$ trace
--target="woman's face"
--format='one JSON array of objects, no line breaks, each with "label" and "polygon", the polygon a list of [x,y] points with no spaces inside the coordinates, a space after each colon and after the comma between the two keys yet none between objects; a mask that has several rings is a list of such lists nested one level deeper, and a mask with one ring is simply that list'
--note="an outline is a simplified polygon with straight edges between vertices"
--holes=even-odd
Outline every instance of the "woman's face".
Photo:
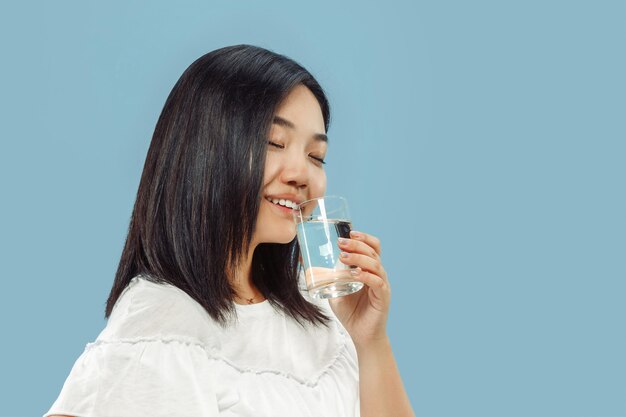
[{"label": "woman's face", "polygon": [[292,90],[278,108],[269,133],[264,175],[263,196],[258,214],[253,240],[257,243],[290,243],[297,233],[291,209],[268,200],[288,200],[281,203],[288,205],[323,196],[326,188],[326,175],[321,161],[325,158],[327,150],[324,121],[318,101],[307,87],[300,85]]}]

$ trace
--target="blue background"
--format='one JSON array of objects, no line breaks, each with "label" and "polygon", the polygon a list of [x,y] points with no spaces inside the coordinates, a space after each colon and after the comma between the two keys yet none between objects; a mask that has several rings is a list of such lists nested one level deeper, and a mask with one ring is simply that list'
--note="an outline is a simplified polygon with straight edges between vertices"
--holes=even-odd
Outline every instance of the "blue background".
[{"label": "blue background", "polygon": [[388,331],[405,385],[417,416],[626,416],[626,219],[626,3],[622,1],[343,1],[72,1],[3,3],[0,19],[0,110],[1,124],[0,185],[1,330],[0,385],[1,416],[39,416],[53,403],[76,358],[104,327],[104,305],[118,263],[150,138],[166,96],[186,67],[201,54],[226,45],[250,43],[290,56],[311,70],[329,94],[333,113],[328,161],[329,193],[345,195],[350,201],[355,228],[379,236],[383,245],[383,260],[394,290]]}]

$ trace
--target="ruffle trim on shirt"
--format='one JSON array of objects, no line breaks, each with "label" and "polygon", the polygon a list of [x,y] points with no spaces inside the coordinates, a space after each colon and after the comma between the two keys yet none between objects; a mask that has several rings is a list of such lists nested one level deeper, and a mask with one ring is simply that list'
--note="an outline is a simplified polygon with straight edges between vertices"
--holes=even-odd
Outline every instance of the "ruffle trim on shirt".
[{"label": "ruffle trim on shirt", "polygon": [[346,336],[341,332],[343,336],[337,352],[332,358],[327,365],[322,368],[319,372],[309,379],[304,379],[290,373],[274,369],[258,369],[239,366],[227,358],[218,353],[218,348],[209,346],[193,339],[188,339],[179,337],[175,338],[141,338],[110,340],[96,340],[95,342],[87,343],[85,347],[85,352],[96,347],[103,345],[108,345],[123,344],[136,345],[142,343],[162,343],[167,344],[176,343],[187,346],[191,346],[200,348],[205,351],[209,359],[221,362],[241,374],[254,374],[258,375],[271,374],[289,379],[294,381],[301,385],[311,388],[317,387],[322,377],[331,372],[334,368],[338,366],[342,357],[349,358],[348,363],[352,359],[348,350],[348,346]]}]

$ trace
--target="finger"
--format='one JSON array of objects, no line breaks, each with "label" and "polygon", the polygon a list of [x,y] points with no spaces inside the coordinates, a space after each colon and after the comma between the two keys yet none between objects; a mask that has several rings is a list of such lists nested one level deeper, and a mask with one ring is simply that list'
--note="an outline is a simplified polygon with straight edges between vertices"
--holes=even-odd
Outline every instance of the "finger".
[{"label": "finger", "polygon": [[380,257],[381,251],[381,245],[380,241],[377,237],[361,232],[355,231],[351,231],[350,236],[355,239],[364,242],[373,248]]},{"label": "finger", "polygon": [[388,311],[391,298],[391,290],[389,284],[377,276],[366,271],[362,271],[354,277],[356,281],[362,282],[368,289],[369,300],[372,306],[380,311]]},{"label": "finger", "polygon": [[341,252],[340,257],[341,262],[350,266],[354,265],[382,277],[386,275],[381,263],[377,260],[372,258],[369,256],[356,253],[348,252]]},{"label": "finger", "polygon": [[339,247],[343,250],[361,254],[369,256],[379,261],[380,257],[374,248],[373,248],[365,242],[354,239],[344,238],[339,238],[338,241]]},{"label": "finger", "polygon": [[355,271],[358,273],[353,274],[354,278],[370,287],[374,289],[381,290],[386,286],[386,282],[381,277],[371,273],[363,270],[358,267]]}]

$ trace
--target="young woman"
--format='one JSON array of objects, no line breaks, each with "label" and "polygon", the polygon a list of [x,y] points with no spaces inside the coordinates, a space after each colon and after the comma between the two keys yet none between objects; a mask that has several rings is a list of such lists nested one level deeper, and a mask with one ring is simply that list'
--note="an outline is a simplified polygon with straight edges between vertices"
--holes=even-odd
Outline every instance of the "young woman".
[{"label": "young woman", "polygon": [[413,416],[413,412],[399,376],[386,331],[391,288],[381,262],[379,239],[359,231],[340,243],[346,264],[359,266],[358,279],[367,285],[359,292],[330,301],[311,299],[304,288],[294,220],[277,199],[297,203],[324,195],[326,184],[324,167],[328,144],[329,106],[323,90],[309,72],[289,58],[255,46],[239,45],[213,50],[190,65],[173,88],[159,117],[146,159],[126,242],[106,308],[107,326],[76,361],[58,398],[44,417],[205,416]]}]

